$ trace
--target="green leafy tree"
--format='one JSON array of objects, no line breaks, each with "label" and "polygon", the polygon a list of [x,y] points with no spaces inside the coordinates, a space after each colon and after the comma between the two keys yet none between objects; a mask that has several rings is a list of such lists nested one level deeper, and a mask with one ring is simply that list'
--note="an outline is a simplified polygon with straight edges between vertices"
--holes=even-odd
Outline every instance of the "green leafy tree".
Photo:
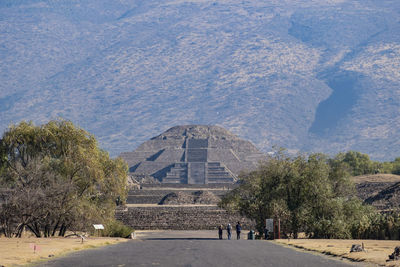
[{"label": "green leafy tree", "polygon": [[[124,200],[126,196],[126,188],[127,166],[121,159],[110,159],[108,153],[100,149],[94,136],[75,126],[70,121],[58,120],[49,122],[41,126],[36,126],[31,123],[24,122],[10,127],[1,140],[1,146],[3,153],[3,163],[4,169],[0,177],[0,186],[10,191],[7,199],[0,209],[0,223],[3,222],[3,231],[6,236],[20,236],[22,230],[25,226],[37,236],[54,236],[57,231],[60,236],[64,236],[67,229],[84,229],[92,223],[101,221],[113,217],[116,198]],[[4,225],[8,220],[10,210],[14,210],[14,222],[9,225]]]},{"label": "green leafy tree", "polygon": [[388,173],[393,174],[400,175],[400,156],[393,161],[389,161],[380,163],[377,163],[379,166],[380,173]]},{"label": "green leafy tree", "polygon": [[7,158],[6,154],[5,147],[2,146],[0,141],[0,175],[2,174],[6,167]]},{"label": "green leafy tree", "polygon": [[[367,212],[360,200],[352,197],[355,189],[349,178],[345,163],[339,159],[330,159],[324,154],[313,154],[307,157],[302,155],[290,157],[281,149],[275,156],[271,157],[256,170],[240,177],[240,186],[227,195],[221,202],[221,206],[230,209],[239,211],[257,222],[257,227],[260,232],[263,230],[265,219],[270,218],[280,219],[282,232],[286,235],[290,235],[297,239],[299,231],[305,231],[309,237],[320,238],[350,238],[353,234],[353,229],[359,215]],[[353,217],[352,212],[358,215]]]},{"label": "green leafy tree", "polygon": [[392,169],[391,171],[393,174],[400,175],[400,157],[396,158],[392,163]]},{"label": "green leafy tree", "polygon": [[367,174],[373,174],[379,172],[380,164],[376,162],[371,161],[368,155],[355,151],[351,151],[344,153],[340,153],[336,156],[336,160],[341,160],[342,162],[347,164],[350,173],[354,176],[362,175]]}]

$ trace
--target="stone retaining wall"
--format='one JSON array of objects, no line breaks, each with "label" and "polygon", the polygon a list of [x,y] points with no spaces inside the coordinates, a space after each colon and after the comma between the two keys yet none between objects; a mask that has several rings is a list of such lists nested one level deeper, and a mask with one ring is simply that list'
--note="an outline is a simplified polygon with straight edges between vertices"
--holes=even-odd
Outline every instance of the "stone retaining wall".
[{"label": "stone retaining wall", "polygon": [[127,204],[158,204],[166,194],[162,195],[129,195],[127,198]]},{"label": "stone retaining wall", "polygon": [[221,208],[214,206],[184,206],[180,207],[174,206],[165,206],[161,205],[154,207],[131,207],[124,210],[120,209],[116,211],[116,218],[126,224],[137,230],[151,230],[155,229],[170,230],[212,230],[217,229],[218,225],[222,224],[225,227],[229,222],[234,227],[239,220],[242,224],[243,229],[254,229],[255,223],[238,214],[229,213]]},{"label": "stone retaining wall", "polygon": [[205,188],[201,188],[193,190],[194,189],[184,189],[186,190],[178,189],[172,189],[168,190],[163,189],[155,190],[130,190],[128,194],[130,196],[136,196],[134,195],[141,196],[152,196],[150,195],[164,196],[172,192],[181,192],[179,191],[191,193],[199,191],[208,191],[218,196],[223,196],[229,192],[228,190],[208,190]]},{"label": "stone retaining wall", "polygon": [[[130,190],[127,200],[127,204],[132,204],[124,209],[118,209],[116,213],[116,218],[137,230],[158,229],[169,230],[208,230],[215,229],[221,224],[225,226],[229,223],[235,225],[237,221],[241,221],[245,229],[254,228],[254,223],[248,219],[238,214],[232,214],[216,206],[198,205],[183,205],[179,206],[163,205],[157,205],[165,196],[171,193],[177,193],[182,192],[186,194],[192,194],[197,191],[207,191],[220,198],[239,185],[233,184],[198,185],[172,184],[164,185],[154,184],[142,184],[140,189]],[[154,204],[142,206],[139,204]]]},{"label": "stone retaining wall", "polygon": [[159,188],[161,189],[166,188],[183,188],[188,189],[193,188],[198,189],[202,188],[207,189],[213,189],[230,190],[238,187],[240,185],[236,184],[222,184],[216,183],[214,184],[208,184],[204,185],[200,184],[191,185],[189,184],[142,184],[140,185],[143,190],[153,190]]},{"label": "stone retaining wall", "polygon": [[[157,204],[168,194],[173,192],[176,193],[180,192],[181,190],[177,189],[168,190],[164,190],[160,189],[161,190],[131,190],[128,195],[127,200],[127,204]],[[217,196],[221,198],[229,191],[226,190],[203,190],[204,191],[208,191]],[[193,190],[189,189],[191,190],[184,190],[181,192],[184,192],[190,194],[201,190]]]}]

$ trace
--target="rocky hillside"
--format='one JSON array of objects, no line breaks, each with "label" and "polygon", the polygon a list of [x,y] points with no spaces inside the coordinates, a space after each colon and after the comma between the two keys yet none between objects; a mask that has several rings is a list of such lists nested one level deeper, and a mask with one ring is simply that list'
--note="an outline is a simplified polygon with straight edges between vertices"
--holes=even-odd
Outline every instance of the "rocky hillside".
[{"label": "rocky hillside", "polygon": [[381,210],[389,210],[394,208],[397,209],[400,207],[400,175],[378,174],[376,175],[365,175],[361,176],[353,177],[353,181],[355,182],[358,196],[363,199],[365,203],[371,204]]},{"label": "rocky hillside", "polygon": [[38,123],[60,117],[69,119],[96,135],[102,146],[115,156],[124,151],[131,151],[151,137],[175,125],[192,124],[220,125],[245,139],[250,140],[266,153],[274,145],[286,147],[293,151],[315,151],[331,153],[352,149],[370,154],[373,159],[390,160],[400,155],[400,26],[400,2],[396,0],[295,0],[247,1],[225,0],[220,1],[198,0],[95,0],[1,0],[0,6],[0,127],[3,131],[10,123],[22,120],[32,120]]}]

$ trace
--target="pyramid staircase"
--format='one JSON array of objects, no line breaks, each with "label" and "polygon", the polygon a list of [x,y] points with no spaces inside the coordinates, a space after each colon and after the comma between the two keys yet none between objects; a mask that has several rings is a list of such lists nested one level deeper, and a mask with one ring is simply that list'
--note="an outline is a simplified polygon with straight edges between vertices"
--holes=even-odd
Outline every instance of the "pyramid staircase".
[{"label": "pyramid staircase", "polygon": [[181,162],[179,163],[174,163],[174,165],[162,180],[162,183],[171,183],[182,184],[180,183],[186,184],[187,182],[187,176],[188,170],[187,163]]},{"label": "pyramid staircase", "polygon": [[232,173],[228,171],[226,167],[224,166],[219,162],[208,162],[207,165],[206,171],[206,175],[208,183],[233,183],[234,179]]}]

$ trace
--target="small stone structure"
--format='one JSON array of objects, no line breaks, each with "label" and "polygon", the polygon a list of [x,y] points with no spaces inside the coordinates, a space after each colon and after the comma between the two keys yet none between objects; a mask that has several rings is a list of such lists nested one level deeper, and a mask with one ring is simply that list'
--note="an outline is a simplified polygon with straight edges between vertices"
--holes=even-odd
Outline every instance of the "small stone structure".
[{"label": "small stone structure", "polygon": [[259,161],[264,160],[266,156],[259,151],[254,145],[247,141],[241,139],[224,129],[217,126],[194,125],[176,126],[157,136],[139,146],[134,152],[126,152],[119,155],[128,163],[131,174],[136,175],[150,175],[160,182],[170,184],[210,184],[233,183],[236,179],[240,171],[247,171],[255,169]]},{"label": "small stone structure", "polygon": [[143,184],[139,189],[130,190],[127,200],[127,205],[117,209],[116,214],[117,219],[137,230],[163,229],[166,230],[208,230],[215,229],[221,224],[225,226],[228,223],[235,224],[239,220],[242,224],[244,229],[254,229],[255,223],[247,218],[237,213],[230,213],[223,209],[218,207],[219,200],[226,194],[237,186],[232,184],[222,185],[196,185],[172,184],[168,186],[161,184]]},{"label": "small stone structure", "polygon": [[[127,204],[133,205],[148,204],[159,204],[165,196],[171,193],[179,194],[181,192],[192,195],[200,191],[212,193],[216,198],[221,198],[228,192],[238,186],[234,184],[219,185],[215,184],[211,185],[196,185],[174,184],[169,185],[161,184],[141,184],[135,189],[130,190],[127,199]],[[190,202],[184,204],[194,204],[196,203],[191,202]],[[217,201],[213,203],[217,205]]]},{"label": "small stone structure", "polygon": [[125,211],[121,210],[117,210],[116,214],[116,218],[136,230],[152,230],[156,229],[169,230],[214,230],[221,224],[225,226],[228,223],[235,223],[239,220],[243,226],[243,229],[250,229],[254,228],[254,222],[238,214],[231,214],[224,210],[215,206],[168,206],[160,205],[158,206],[129,208]]}]

